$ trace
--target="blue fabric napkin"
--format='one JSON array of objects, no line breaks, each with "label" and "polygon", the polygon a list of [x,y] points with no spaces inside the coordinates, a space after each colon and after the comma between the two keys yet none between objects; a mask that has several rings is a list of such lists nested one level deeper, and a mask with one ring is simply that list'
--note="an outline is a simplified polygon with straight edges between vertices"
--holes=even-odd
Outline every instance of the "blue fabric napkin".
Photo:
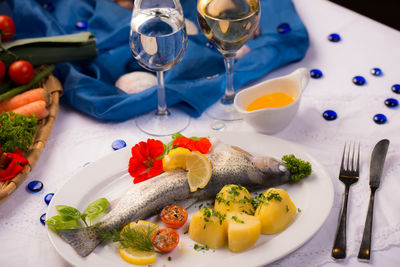
[{"label": "blue fabric napkin", "polygon": [[[56,75],[63,84],[64,92],[62,102],[95,118],[113,121],[123,121],[155,109],[157,105],[157,96],[156,87],[131,95],[124,92],[114,86],[115,81],[123,74],[134,71],[143,70],[132,57],[129,45],[129,28],[131,13],[110,0],[56,0],[52,1],[28,0],[6,0],[12,11],[17,31],[14,39],[59,35],[79,32],[75,25],[79,21],[85,21],[89,24],[87,30],[93,33],[97,40],[98,56],[90,61],[57,64]],[[291,0],[261,0],[261,17],[260,22],[261,34],[247,43],[251,51],[242,58],[235,61],[234,72],[234,85],[237,89],[249,82],[261,77],[276,68],[303,58],[309,45],[308,34],[293,5]],[[225,71],[222,54],[206,45],[208,41],[199,29],[199,34],[188,36],[188,46],[183,60],[175,67],[165,73],[166,98],[168,106],[176,105],[194,117],[198,117],[208,107],[214,103],[224,94],[225,82]],[[196,0],[181,0],[185,17],[197,25]],[[291,29],[289,33],[279,33],[276,28],[283,23],[289,24]],[[49,7],[49,2],[55,5]]]}]

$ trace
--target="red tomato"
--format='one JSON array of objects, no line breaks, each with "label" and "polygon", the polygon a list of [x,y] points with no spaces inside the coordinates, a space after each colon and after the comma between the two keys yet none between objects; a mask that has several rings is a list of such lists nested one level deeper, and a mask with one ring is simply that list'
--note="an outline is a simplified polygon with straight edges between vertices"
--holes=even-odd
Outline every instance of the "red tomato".
[{"label": "red tomato", "polygon": [[179,236],[178,232],[170,228],[165,228],[157,230],[153,235],[152,238],[152,243],[155,248],[164,253],[172,251],[178,244],[179,242]]},{"label": "red tomato", "polygon": [[33,79],[34,75],[34,69],[32,65],[28,62],[23,60],[19,60],[12,63],[9,68],[8,73],[11,80],[20,85],[28,83]]},{"label": "red tomato", "polygon": [[161,212],[160,217],[164,224],[168,227],[177,229],[184,225],[187,220],[188,216],[187,210],[182,207],[175,205],[170,205],[165,207],[164,208]]},{"label": "red tomato", "polygon": [[3,61],[0,60],[0,78],[1,80],[4,76],[6,72],[6,69],[4,64]]},{"label": "red tomato", "polygon": [[4,15],[0,15],[0,23],[1,37],[1,41],[7,41],[13,37],[15,33],[15,25],[12,19],[8,16]]}]

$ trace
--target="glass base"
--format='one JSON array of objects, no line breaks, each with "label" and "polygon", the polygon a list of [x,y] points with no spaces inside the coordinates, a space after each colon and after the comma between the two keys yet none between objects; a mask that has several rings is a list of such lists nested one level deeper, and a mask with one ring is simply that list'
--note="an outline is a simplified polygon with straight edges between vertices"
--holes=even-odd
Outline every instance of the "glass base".
[{"label": "glass base", "polygon": [[233,103],[228,104],[224,104],[221,100],[212,105],[208,110],[207,108],[206,114],[212,118],[219,120],[226,121],[231,121],[240,120],[242,119],[242,115],[238,112],[237,111],[234,106]]},{"label": "glass base", "polygon": [[183,130],[189,125],[190,119],[189,115],[179,110],[173,108],[169,108],[169,114],[165,115],[156,115],[156,110],[136,118],[136,124],[140,130],[150,135],[157,136],[165,136],[174,134]]}]

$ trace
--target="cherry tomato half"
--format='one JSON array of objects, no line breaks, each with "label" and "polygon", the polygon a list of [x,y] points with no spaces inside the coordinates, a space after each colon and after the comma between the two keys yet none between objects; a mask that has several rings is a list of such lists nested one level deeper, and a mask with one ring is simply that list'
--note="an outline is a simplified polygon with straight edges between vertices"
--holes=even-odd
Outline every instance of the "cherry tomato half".
[{"label": "cherry tomato half", "polygon": [[1,80],[4,76],[6,72],[6,69],[4,64],[3,61],[0,60],[0,78]]},{"label": "cherry tomato half", "polygon": [[9,68],[8,73],[11,80],[20,85],[28,83],[33,79],[34,75],[34,69],[32,65],[27,61],[21,60],[19,60],[12,63]]},{"label": "cherry tomato half", "polygon": [[164,224],[168,227],[177,229],[178,228],[184,225],[187,220],[188,216],[187,210],[182,207],[175,205],[170,205],[163,208],[160,214],[160,217]]},{"label": "cherry tomato half", "polygon": [[169,228],[158,229],[153,235],[152,238],[152,243],[155,248],[164,253],[172,251],[178,244],[179,242],[179,236],[178,232],[173,229]]},{"label": "cherry tomato half", "polygon": [[15,25],[12,19],[8,16],[4,15],[0,15],[0,23],[1,37],[1,41],[7,41],[13,37],[15,33]]}]

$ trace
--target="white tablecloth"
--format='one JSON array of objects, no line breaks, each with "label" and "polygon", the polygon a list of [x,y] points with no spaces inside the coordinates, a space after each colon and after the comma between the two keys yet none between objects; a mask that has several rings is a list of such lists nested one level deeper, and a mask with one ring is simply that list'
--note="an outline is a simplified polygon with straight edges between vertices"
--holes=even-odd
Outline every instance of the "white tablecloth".
[{"label": "white tablecloth", "polygon": [[[389,90],[393,84],[400,83],[400,51],[400,32],[326,1],[318,0],[293,0],[297,10],[308,30],[310,37],[310,47],[305,58],[301,61],[279,69],[263,78],[267,79],[287,74],[299,67],[316,68],[323,70],[324,78],[311,80],[304,94],[299,111],[294,120],[287,128],[274,136],[303,145],[308,152],[320,161],[330,174],[335,188],[335,200],[333,208],[325,224],[307,244],[270,266],[365,266],[356,259],[362,234],[369,194],[368,179],[370,154],[375,143],[385,137],[391,141],[383,175],[382,185],[376,195],[371,266],[400,266],[400,214],[400,203],[397,191],[400,186],[397,175],[400,171],[400,157],[398,153],[400,149],[400,108],[392,109],[385,107],[384,100],[390,97],[400,100],[400,96]],[[134,119],[121,123],[107,123],[94,120],[62,105],[49,140],[38,163],[25,182],[0,208],[0,266],[70,266],[57,253],[49,241],[44,227],[40,224],[39,217],[48,209],[42,198],[48,193],[57,191],[67,179],[82,168],[85,163],[94,161],[112,152],[111,143],[116,139],[124,139],[130,146],[148,137],[136,128]],[[361,179],[351,189],[348,224],[348,255],[345,261],[336,264],[330,257],[344,187],[337,179],[343,145],[346,140],[356,140],[361,142]],[[198,119],[192,119],[190,126],[182,133],[210,130],[211,120],[206,114]],[[35,194],[28,194],[24,188],[31,180],[41,180],[44,184],[43,192]],[[226,131],[255,132],[244,121],[227,124]],[[333,108],[338,114],[338,119],[329,122],[322,119],[322,112]],[[375,124],[372,119],[375,113],[384,113],[388,118],[388,123],[381,125]],[[362,75],[368,80],[365,86],[355,86],[351,81],[354,75]],[[329,42],[326,37],[334,31],[342,36],[342,41],[338,43]],[[372,67],[380,67],[385,74],[381,77],[372,76],[369,72]]]}]

